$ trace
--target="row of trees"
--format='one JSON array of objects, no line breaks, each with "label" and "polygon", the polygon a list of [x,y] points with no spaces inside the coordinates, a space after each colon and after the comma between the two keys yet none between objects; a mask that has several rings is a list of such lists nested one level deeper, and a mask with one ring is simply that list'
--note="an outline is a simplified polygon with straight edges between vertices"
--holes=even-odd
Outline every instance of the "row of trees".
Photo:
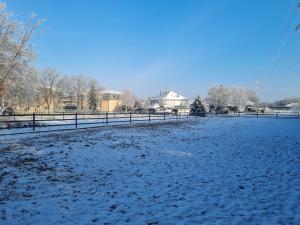
[{"label": "row of trees", "polygon": [[270,106],[285,106],[292,103],[299,104],[300,106],[300,98],[298,97],[292,97],[290,98],[286,98],[279,100],[278,100],[271,104],[267,104]]},{"label": "row of trees", "polygon": [[208,93],[208,97],[207,100],[210,104],[211,105],[217,109],[221,109],[227,107],[225,106],[240,107],[244,107],[248,105],[253,105],[258,106],[259,102],[259,98],[255,92],[246,88],[240,87],[226,87],[222,85],[218,86],[216,86],[210,89]]},{"label": "row of trees", "polygon": [[[20,80],[17,80],[13,83],[18,84],[18,89],[7,89],[3,96],[5,100],[5,105],[9,106],[18,111],[54,112],[63,111],[65,106],[74,107],[70,109],[81,111],[96,111],[100,109],[100,103],[102,95],[103,87],[99,85],[97,81],[84,75],[74,76],[63,75],[53,68],[48,68],[41,71],[32,71],[27,83],[20,83]],[[122,105],[120,110],[132,110],[136,100],[135,95],[130,90],[125,89],[121,98]]]},{"label": "row of trees", "polygon": [[[38,103],[38,107],[44,103],[45,107],[47,111],[59,111],[63,110],[63,106],[67,104],[71,106],[75,106],[76,110],[88,110],[95,111],[99,104],[102,88],[103,87],[99,86],[96,80],[81,75],[77,76],[72,76],[62,75],[54,69],[49,68],[38,73],[37,77],[38,77],[36,85],[36,94],[41,98],[37,101],[32,101],[32,103],[36,105]],[[63,102],[67,100],[67,103]]]},{"label": "row of trees", "polygon": [[[8,106],[19,111],[31,110],[40,111],[58,111],[62,109],[63,101],[68,99],[79,110],[89,110],[94,111],[98,109],[101,96],[102,87],[94,80],[85,76],[69,76],[63,75],[53,68],[49,68],[41,71],[38,70],[31,64],[35,57],[34,51],[30,43],[33,36],[39,29],[44,20],[38,19],[36,15],[32,14],[27,22],[23,23],[15,20],[7,10],[5,4],[0,2],[0,110]],[[124,107],[126,109],[134,106],[135,97],[131,91],[125,89],[123,97]]]},{"label": "row of trees", "polygon": [[259,98],[255,92],[246,88],[240,87],[225,87],[222,85],[216,86],[211,88],[208,92],[208,96],[205,100],[197,96],[192,103],[190,107],[191,114],[200,115],[205,115],[209,111],[213,110],[219,113],[228,113],[230,109],[234,111],[245,110],[246,106],[256,107],[255,111],[259,105]]},{"label": "row of trees", "polygon": [[2,107],[9,106],[18,111],[37,111],[42,112],[61,111],[64,105],[64,101],[70,102],[80,110],[88,110],[87,109],[95,110],[99,103],[97,102],[100,98],[100,93],[102,89],[95,80],[88,78],[85,76],[68,76],[60,74],[58,71],[52,68],[48,68],[42,71],[32,70],[30,74],[24,75],[24,73],[22,79],[17,79],[12,82],[8,83],[4,86],[5,91],[2,95]]}]

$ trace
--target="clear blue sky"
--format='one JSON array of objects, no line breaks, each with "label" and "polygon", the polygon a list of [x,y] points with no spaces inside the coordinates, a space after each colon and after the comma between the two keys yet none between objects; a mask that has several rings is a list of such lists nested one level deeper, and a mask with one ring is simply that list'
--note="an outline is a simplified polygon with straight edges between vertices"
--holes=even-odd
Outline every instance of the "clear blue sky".
[{"label": "clear blue sky", "polygon": [[148,0],[13,0],[6,0],[8,9],[14,12],[16,18],[23,20],[30,12],[36,12],[39,16],[48,19],[42,28],[44,33],[35,36],[33,44],[37,52],[36,64],[38,68],[53,67],[66,74],[84,74],[96,78],[103,87],[115,89],[131,88],[138,96],[149,96],[156,95],[162,89],[166,88],[173,89],[188,97],[192,97],[198,94],[204,97],[210,87],[218,84],[243,86],[255,89],[259,80],[259,92],[263,100],[272,100],[287,96],[300,96],[300,31],[295,33],[294,28],[299,21],[300,10],[295,9],[297,0]]}]

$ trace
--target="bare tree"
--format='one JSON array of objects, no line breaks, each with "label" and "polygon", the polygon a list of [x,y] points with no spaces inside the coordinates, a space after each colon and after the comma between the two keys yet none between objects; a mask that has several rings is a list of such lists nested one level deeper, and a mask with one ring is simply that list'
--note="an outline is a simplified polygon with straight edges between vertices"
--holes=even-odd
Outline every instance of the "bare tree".
[{"label": "bare tree", "polygon": [[240,108],[244,108],[246,105],[250,103],[254,105],[258,106],[259,102],[259,98],[255,92],[246,88],[237,86],[235,87],[225,87],[221,85],[222,86],[217,86],[210,89],[208,93],[210,103],[214,105],[217,111],[218,110],[230,105],[234,107],[231,109],[237,110]]},{"label": "bare tree", "polygon": [[254,103],[254,105],[258,106],[260,101],[259,97],[256,93],[255,91],[250,90],[246,90],[246,97],[247,101],[252,101],[250,102]]},{"label": "bare tree", "polygon": [[134,107],[135,103],[137,99],[137,98],[133,93],[132,91],[128,89],[124,89],[122,93],[121,99],[122,103],[122,110],[127,111],[125,112],[130,111],[132,111]]},{"label": "bare tree", "polygon": [[38,83],[37,80],[37,72],[32,67],[32,69],[25,71],[24,72],[24,76],[21,76],[14,82],[9,83],[6,88],[6,92],[4,94],[4,98],[6,99],[6,103],[17,111],[24,111],[22,110],[28,111],[31,106],[32,108],[35,104],[35,97],[37,94]]},{"label": "bare tree", "polygon": [[245,89],[240,87],[231,87],[233,88],[229,88],[230,96],[229,102],[235,107],[245,106],[246,104],[246,100]]},{"label": "bare tree", "polygon": [[29,23],[26,25],[20,25],[22,24],[12,20],[9,13],[6,10],[6,5],[0,2],[0,89],[1,105],[4,106],[4,95],[6,90],[11,83],[15,84],[19,78],[24,75],[24,71],[27,69],[28,63],[33,57],[33,53],[30,45],[30,41],[32,37],[33,33],[39,26],[44,20],[36,20],[36,14],[31,15]]},{"label": "bare tree", "polygon": [[40,83],[39,92],[42,98],[48,112],[49,114],[51,105],[54,103],[54,100],[58,86],[58,82],[59,82],[61,76],[60,75],[55,69],[49,68],[40,73],[40,77],[39,82]]},{"label": "bare tree", "polygon": [[86,93],[87,95],[88,89],[88,81],[86,77],[84,76],[76,76],[72,77],[73,81],[73,86],[75,98],[75,103],[77,107],[78,110],[84,110],[84,100]]},{"label": "bare tree", "polygon": [[230,96],[230,94],[229,89],[225,87],[222,85],[218,86],[216,86],[211,88],[208,93],[210,103],[214,105],[215,107],[220,108],[224,107],[228,104]]},{"label": "bare tree", "polygon": [[62,76],[57,85],[58,90],[59,94],[63,97],[69,97],[74,98],[75,94],[74,85],[74,80],[72,76],[68,76],[64,75],[65,76]]}]

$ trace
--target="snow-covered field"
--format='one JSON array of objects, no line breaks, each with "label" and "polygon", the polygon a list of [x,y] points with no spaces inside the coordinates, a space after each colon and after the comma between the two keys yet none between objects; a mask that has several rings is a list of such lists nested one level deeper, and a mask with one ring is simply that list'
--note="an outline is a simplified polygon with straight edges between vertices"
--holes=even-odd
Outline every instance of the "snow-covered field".
[{"label": "snow-covered field", "polygon": [[181,122],[175,122],[127,127],[104,128],[0,137],[0,224],[300,224],[300,119],[242,118],[202,118]]}]

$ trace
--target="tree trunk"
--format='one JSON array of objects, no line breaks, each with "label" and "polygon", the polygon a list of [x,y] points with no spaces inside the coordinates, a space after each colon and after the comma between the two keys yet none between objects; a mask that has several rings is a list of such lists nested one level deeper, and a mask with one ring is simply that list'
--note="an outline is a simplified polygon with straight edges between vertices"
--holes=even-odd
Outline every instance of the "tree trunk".
[{"label": "tree trunk", "polygon": [[5,92],[4,81],[2,80],[0,80],[0,101],[1,99],[0,104],[1,108],[4,108],[4,96]]},{"label": "tree trunk", "polygon": [[0,97],[0,108],[2,108],[3,110],[4,106],[4,95],[3,95],[1,96]]}]

